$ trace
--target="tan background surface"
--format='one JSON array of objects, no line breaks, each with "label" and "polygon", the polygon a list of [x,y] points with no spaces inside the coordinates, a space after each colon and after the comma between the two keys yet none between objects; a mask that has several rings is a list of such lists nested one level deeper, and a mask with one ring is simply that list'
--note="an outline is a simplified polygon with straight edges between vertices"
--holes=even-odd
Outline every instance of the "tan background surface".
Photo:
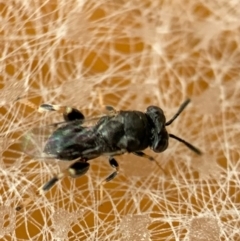
[{"label": "tan background surface", "polygon": [[[1,67],[0,76],[1,146],[0,175],[1,179],[0,190],[0,240],[7,240],[152,240],[240,240],[238,230],[240,226],[239,213],[239,133],[239,70],[240,62],[239,33],[240,3],[231,6],[228,1],[138,1],[15,1],[0,4],[1,19],[0,42]],[[91,162],[91,169],[86,176],[75,180],[66,178],[57,184],[45,197],[37,198],[19,213],[15,213],[15,207],[28,197],[33,195],[36,189],[69,164],[50,160],[37,160],[26,155],[21,151],[19,138],[30,128],[61,120],[61,116],[57,114],[39,114],[34,107],[44,103],[62,104],[79,107],[86,116],[101,114],[101,101],[118,109],[136,109],[144,111],[149,104],[162,106],[168,119],[175,113],[178,107],[188,96],[192,99],[192,103],[173,125],[168,128],[171,132],[184,138],[203,150],[204,156],[198,157],[181,144],[171,139],[168,151],[158,155],[149,151],[163,167],[166,171],[165,176],[152,162],[130,155],[126,155],[118,158],[121,169],[119,176],[105,186],[103,204],[99,204],[99,183],[112,171],[104,157]]]}]

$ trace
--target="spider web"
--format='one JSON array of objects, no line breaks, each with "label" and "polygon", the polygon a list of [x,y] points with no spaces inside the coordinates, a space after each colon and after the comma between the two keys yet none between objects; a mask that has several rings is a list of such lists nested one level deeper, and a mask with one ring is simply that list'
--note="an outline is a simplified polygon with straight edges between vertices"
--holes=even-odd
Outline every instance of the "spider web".
[{"label": "spider web", "polygon": [[[0,240],[121,240],[134,241],[187,240],[191,241],[216,240],[240,240],[239,228],[240,224],[240,169],[239,165],[240,93],[240,48],[239,44],[240,28],[240,1],[150,1],[136,0],[94,1],[68,0],[44,1],[10,0],[0,2],[1,20],[0,129],[0,180]],[[23,154],[20,145],[20,138],[32,128],[63,120],[57,113],[37,113],[37,107],[43,103],[61,104],[78,107],[87,117],[101,114],[101,104],[111,105],[118,109],[134,109],[144,111],[148,105],[159,105],[164,111],[169,120],[180,105],[188,96],[192,99],[191,103],[172,125],[168,127],[169,131],[189,141],[205,153],[200,158],[175,140],[170,140],[169,148],[165,152],[158,155],[150,151],[145,152],[154,157],[166,172],[165,174],[152,162],[129,154],[117,157],[120,167],[120,174],[112,181],[104,186],[104,196],[102,201],[99,197],[99,183],[113,171],[104,157],[91,161],[91,168],[85,176],[77,179],[65,178],[54,186],[46,195],[37,198],[34,192],[54,175],[70,165],[56,160],[38,160]],[[14,210],[17,206],[29,197],[33,200],[19,212]]]}]

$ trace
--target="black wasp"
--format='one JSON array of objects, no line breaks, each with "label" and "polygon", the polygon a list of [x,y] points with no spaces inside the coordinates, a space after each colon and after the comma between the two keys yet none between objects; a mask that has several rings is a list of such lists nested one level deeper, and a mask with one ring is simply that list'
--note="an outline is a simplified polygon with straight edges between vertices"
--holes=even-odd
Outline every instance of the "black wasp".
[{"label": "black wasp", "polygon": [[[88,126],[83,126],[87,121],[84,116],[79,110],[70,107],[46,104],[41,105],[39,111],[58,111],[62,113],[65,121],[59,124],[54,124],[55,130],[49,134],[44,144],[42,152],[44,157],[54,158],[65,161],[77,160],[72,164],[62,173],[55,176],[50,180],[41,188],[40,192],[44,192],[48,190],[60,179],[67,175],[75,178],[84,175],[88,170],[90,166],[88,161],[103,155],[107,156],[109,160],[109,164],[116,170],[101,183],[103,184],[113,179],[118,173],[119,169],[119,165],[114,157],[126,153],[131,153],[148,159],[154,161],[152,157],[147,155],[142,151],[149,147],[157,153],[167,150],[169,137],[177,140],[181,142],[198,155],[202,155],[200,150],[184,140],[174,135],[167,132],[166,127],[172,123],[191,101],[188,98],[180,107],[176,114],[167,122],[162,109],[156,106],[149,106],[145,112],[135,111],[117,111],[111,106],[106,107],[108,114],[99,118],[96,124]],[[31,147],[31,143],[35,141],[33,136],[30,133],[25,144],[25,148]],[[41,127],[37,130],[41,133]],[[21,209],[20,205],[17,210]],[[101,189],[101,197],[102,195],[102,187]]]}]

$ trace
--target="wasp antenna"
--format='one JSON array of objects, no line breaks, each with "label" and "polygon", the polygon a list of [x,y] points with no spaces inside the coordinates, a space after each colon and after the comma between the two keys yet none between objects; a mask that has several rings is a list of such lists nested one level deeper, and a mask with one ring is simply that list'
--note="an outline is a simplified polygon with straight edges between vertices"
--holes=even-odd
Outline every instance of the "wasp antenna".
[{"label": "wasp antenna", "polygon": [[202,151],[201,151],[197,148],[191,144],[184,140],[172,134],[169,134],[169,138],[170,137],[177,140],[182,143],[184,144],[190,149],[194,152],[199,155],[202,155]]},{"label": "wasp antenna", "polygon": [[180,106],[178,111],[177,112],[169,121],[165,123],[165,126],[171,125],[174,120],[179,116],[190,102],[192,100],[188,99],[187,100],[183,102],[181,106]]}]

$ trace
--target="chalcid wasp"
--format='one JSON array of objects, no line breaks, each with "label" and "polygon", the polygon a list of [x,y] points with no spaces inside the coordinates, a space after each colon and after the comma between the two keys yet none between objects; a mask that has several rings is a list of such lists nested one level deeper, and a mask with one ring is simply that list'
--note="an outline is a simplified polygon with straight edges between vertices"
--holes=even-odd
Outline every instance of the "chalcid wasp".
[{"label": "chalcid wasp", "polygon": [[[100,194],[102,198],[102,185],[110,181],[116,177],[119,171],[119,166],[115,156],[127,153],[131,153],[140,157],[145,157],[152,161],[156,160],[142,151],[148,147],[157,153],[167,150],[169,137],[175,139],[183,144],[198,155],[203,154],[200,150],[188,142],[174,135],[167,132],[166,127],[172,123],[186,107],[191,102],[188,98],[180,107],[176,114],[167,122],[162,109],[156,106],[151,106],[147,107],[146,112],[132,110],[124,110],[116,111],[112,106],[106,106],[107,114],[99,118],[85,118],[83,114],[77,109],[65,106],[43,104],[39,107],[39,111],[57,111],[63,114],[64,122],[53,124],[46,127],[41,127],[33,129],[25,135],[24,149],[27,154],[35,157],[44,158],[52,158],[65,161],[71,161],[75,160],[65,171],[56,175],[39,189],[39,193],[43,193],[52,188],[54,184],[65,176],[69,176],[74,178],[82,176],[88,171],[90,166],[89,161],[103,155],[108,157],[109,164],[116,170],[102,181]],[[42,142],[42,147],[36,145],[36,137]],[[90,125],[85,124],[95,120],[95,124]],[[24,205],[17,206],[16,210],[20,210]],[[159,167],[161,166],[156,162]]]}]

